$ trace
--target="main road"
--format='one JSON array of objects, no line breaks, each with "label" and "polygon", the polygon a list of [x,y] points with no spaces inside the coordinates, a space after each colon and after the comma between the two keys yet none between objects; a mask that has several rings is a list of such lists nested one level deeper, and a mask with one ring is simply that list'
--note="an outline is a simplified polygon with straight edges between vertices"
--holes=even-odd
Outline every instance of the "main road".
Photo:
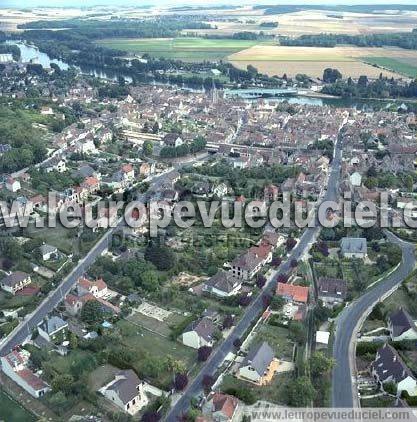
[{"label": "main road", "polygon": [[[209,375],[213,376],[222,364],[225,358],[229,353],[234,351],[233,341],[237,338],[241,338],[264,309],[262,298],[263,294],[272,292],[275,286],[276,281],[276,277],[271,277],[268,281],[264,289],[246,309],[244,314],[230,335],[215,349],[210,357],[198,374],[188,385],[179,399],[170,410],[166,417],[167,422],[173,422],[177,421],[179,417],[187,412],[192,398],[198,396],[202,391],[202,381],[205,375]],[[333,159],[330,168],[328,179],[327,189],[321,203],[328,201],[337,201],[339,196],[338,191],[342,157],[342,137],[339,135],[335,146]],[[315,224],[315,227],[305,229],[298,243],[289,255],[286,261],[281,264],[275,273],[287,273],[290,269],[290,262],[294,259],[298,260],[310,247],[315,241],[321,229],[320,224]]]},{"label": "main road", "polygon": [[[107,248],[112,235],[124,224],[124,220],[122,216],[119,220],[116,226],[109,229],[99,240],[84,258],[80,259],[77,265],[62,281],[43,301],[34,312],[26,316],[14,330],[4,339],[0,343],[0,356],[5,355],[17,346],[22,344],[31,334],[32,330],[38,326],[38,325],[48,313],[52,312],[55,307],[59,304],[73,287],[78,279],[83,275],[94,262]],[[152,178],[150,182],[150,190],[157,191],[165,184],[170,177],[180,166],[180,164],[174,168]],[[206,157],[189,162],[204,160]]]},{"label": "main road", "polygon": [[356,374],[355,356],[356,352],[356,338],[361,325],[377,303],[390,295],[413,270],[416,262],[415,253],[415,245],[409,243],[401,240],[388,231],[386,233],[388,241],[396,244],[402,248],[402,260],[398,268],[371,288],[365,294],[345,308],[336,320],[335,335],[333,350],[333,357],[336,363],[332,376],[332,407],[339,408],[346,408],[359,407],[359,402],[357,389],[355,380]]}]

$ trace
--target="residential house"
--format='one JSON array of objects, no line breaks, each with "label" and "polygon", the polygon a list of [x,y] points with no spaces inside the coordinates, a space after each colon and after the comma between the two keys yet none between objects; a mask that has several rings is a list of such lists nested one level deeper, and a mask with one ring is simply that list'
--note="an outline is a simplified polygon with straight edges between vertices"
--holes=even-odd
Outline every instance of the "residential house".
[{"label": "residential house", "polygon": [[417,339],[417,328],[415,323],[407,311],[403,308],[399,308],[398,310],[388,316],[388,328],[390,332],[391,339],[394,341],[411,340]]},{"label": "residential house", "polygon": [[149,163],[145,162],[141,164],[139,168],[139,174],[142,176],[147,177],[151,175],[155,172],[155,164],[153,163]]},{"label": "residential house", "polygon": [[309,289],[308,287],[292,285],[278,282],[277,284],[276,295],[282,297],[288,301],[288,302],[292,302],[304,304],[308,302]]},{"label": "residential house", "polygon": [[264,201],[267,202],[272,202],[277,200],[280,192],[279,187],[276,186],[272,184],[265,186],[264,191]]},{"label": "residential house", "polygon": [[384,386],[384,383],[393,382],[396,384],[397,391],[397,395],[401,395],[403,391],[407,392],[409,396],[417,396],[417,382],[413,374],[403,361],[396,350],[389,344],[385,343],[384,346],[378,349],[375,359],[372,363],[370,369],[371,374],[383,390]]},{"label": "residential house", "polygon": [[177,147],[181,146],[184,142],[180,136],[179,134],[172,133],[168,133],[163,139],[163,143],[167,146],[172,147]]},{"label": "residential house", "polygon": [[207,401],[204,403],[202,411],[204,415],[208,417],[212,420],[218,422],[227,422],[232,421],[238,407],[239,402],[237,398],[231,395],[216,392],[209,396]]},{"label": "residential house", "polygon": [[359,172],[355,172],[351,174],[349,178],[350,184],[355,187],[357,187],[361,186],[362,182],[362,177]]},{"label": "residential house", "polygon": [[277,369],[277,364],[274,353],[272,349],[266,341],[251,348],[240,366],[238,370],[238,375],[243,378],[259,385],[264,385],[269,383],[272,379]]},{"label": "residential house", "polygon": [[121,169],[121,173],[124,181],[128,182],[132,182],[133,181],[135,176],[135,172],[132,164],[129,163],[127,164],[122,165]]},{"label": "residential house", "polygon": [[228,191],[228,187],[227,186],[225,183],[219,183],[221,184],[214,185],[212,189],[213,194],[215,197],[222,198],[227,195]]},{"label": "residential house", "polygon": [[236,278],[232,273],[221,270],[219,272],[204,283],[203,290],[217,296],[222,297],[229,297],[235,295],[240,291],[242,283],[240,279]]},{"label": "residential house", "polygon": [[21,188],[21,186],[20,181],[11,177],[8,177],[6,180],[5,185],[6,189],[14,193],[20,190]]},{"label": "residential house", "polygon": [[80,297],[87,294],[92,294],[96,298],[102,298],[106,296],[108,292],[107,284],[101,278],[94,281],[91,281],[83,277],[78,279],[77,286],[77,292]]},{"label": "residential house", "polygon": [[347,258],[349,259],[353,258],[364,259],[367,255],[367,242],[365,238],[355,238],[345,237],[341,239],[341,253],[343,258]]},{"label": "residential house", "polygon": [[65,298],[64,302],[66,311],[69,315],[74,316],[75,316],[81,311],[84,304],[88,302],[90,300],[95,300],[95,297],[91,294],[86,294],[80,297],[73,294],[68,294]]},{"label": "residential house", "polygon": [[63,159],[59,157],[53,157],[45,162],[42,166],[43,170],[47,173],[49,173],[53,171],[56,171],[60,173],[64,173],[67,170],[66,165],[66,161]]},{"label": "residential house", "polygon": [[43,396],[52,389],[38,376],[30,370],[27,366],[30,356],[29,352],[25,350],[14,350],[7,355],[1,357],[1,367],[4,373],[28,393],[33,397],[38,398]]},{"label": "residential house", "polygon": [[57,343],[62,343],[66,339],[68,330],[68,323],[59,317],[57,316],[53,316],[49,317],[45,317],[42,322],[38,325],[38,329],[39,335],[47,341]]},{"label": "residential house", "polygon": [[197,349],[203,346],[212,346],[214,342],[213,336],[215,331],[215,326],[211,319],[205,317],[191,323],[182,334],[182,343],[187,346]]},{"label": "residential house", "polygon": [[96,193],[100,188],[100,181],[95,177],[86,177],[83,182],[82,181],[81,187],[87,195]]},{"label": "residential house", "polygon": [[231,264],[231,271],[233,275],[237,278],[242,280],[247,281],[251,280],[262,267],[264,260],[261,256],[259,256],[255,253],[247,251],[233,260]]},{"label": "residential house", "polygon": [[5,291],[10,293],[14,295],[25,287],[31,283],[31,276],[24,272],[19,271],[12,273],[3,278],[0,282],[0,287]]},{"label": "residential house", "polygon": [[56,257],[58,254],[58,250],[55,246],[47,245],[49,244],[44,244],[40,246],[39,250],[43,261],[47,261],[51,259],[52,257]]},{"label": "residential house", "polygon": [[325,278],[321,277],[318,281],[318,298],[325,304],[331,306],[343,303],[346,299],[347,293],[347,285],[346,281],[342,279],[332,278]]},{"label": "residential house", "polygon": [[105,396],[110,401],[125,412],[131,415],[135,415],[139,411],[148,404],[148,399],[144,389],[144,384],[133,370],[129,369],[127,370],[123,370],[117,373],[112,381],[100,389],[99,392]]}]

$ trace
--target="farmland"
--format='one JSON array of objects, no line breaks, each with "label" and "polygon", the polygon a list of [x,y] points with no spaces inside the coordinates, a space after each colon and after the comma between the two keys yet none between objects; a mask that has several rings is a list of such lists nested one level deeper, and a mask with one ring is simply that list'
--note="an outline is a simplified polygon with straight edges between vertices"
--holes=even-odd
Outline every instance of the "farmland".
[{"label": "farmland", "polygon": [[187,61],[221,60],[239,51],[247,49],[256,45],[256,41],[225,39],[185,38],[141,39],[104,39],[99,41],[99,44],[106,47],[123,50],[133,54],[148,54],[155,57],[161,57],[169,59],[177,59]]},{"label": "farmland", "polygon": [[414,66],[406,62],[400,61],[399,59],[386,57],[365,57],[364,60],[368,63],[372,64],[385,69],[388,69],[412,78],[417,78],[417,66]]},{"label": "farmland", "polygon": [[[237,67],[244,68],[250,63],[260,71],[272,75],[281,75],[285,73],[290,76],[294,76],[299,73],[304,73],[314,77],[321,77],[324,69],[329,67],[339,69],[345,78],[349,76],[356,78],[363,74],[375,79],[382,73],[387,77],[411,76],[408,71],[404,73],[404,69],[400,70],[400,66],[383,66],[372,60],[376,58],[388,59],[398,57],[403,61],[398,63],[407,68],[407,64],[417,60],[417,51],[406,51],[399,48],[365,48],[350,46],[340,46],[332,48],[316,47],[295,47],[264,45],[258,45],[229,56],[229,60]],[[381,66],[388,69],[377,68]]]}]

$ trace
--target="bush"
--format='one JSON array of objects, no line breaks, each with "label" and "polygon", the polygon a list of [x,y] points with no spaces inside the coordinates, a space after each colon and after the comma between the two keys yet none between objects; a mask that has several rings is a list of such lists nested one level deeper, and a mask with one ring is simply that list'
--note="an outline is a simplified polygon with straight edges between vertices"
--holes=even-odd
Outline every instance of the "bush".
[{"label": "bush", "polygon": [[243,387],[230,387],[224,391],[226,395],[227,394],[232,395],[236,397],[242,401],[247,405],[251,405],[255,404],[257,400],[255,396],[252,391],[247,388]]}]

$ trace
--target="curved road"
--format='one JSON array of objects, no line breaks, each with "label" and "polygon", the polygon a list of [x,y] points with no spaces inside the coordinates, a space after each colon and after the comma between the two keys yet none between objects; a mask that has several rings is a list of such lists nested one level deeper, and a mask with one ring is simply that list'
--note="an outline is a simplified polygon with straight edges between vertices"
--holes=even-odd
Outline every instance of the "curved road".
[{"label": "curved road", "polygon": [[403,255],[401,263],[397,269],[344,309],[336,321],[336,331],[333,349],[333,357],[336,363],[332,376],[332,407],[341,408],[346,408],[359,407],[359,403],[355,378],[355,349],[356,337],[361,325],[377,303],[392,294],[405,278],[413,271],[416,262],[415,253],[415,245],[409,243],[401,240],[389,232],[386,232],[387,237],[390,242],[395,243],[402,248]]}]

